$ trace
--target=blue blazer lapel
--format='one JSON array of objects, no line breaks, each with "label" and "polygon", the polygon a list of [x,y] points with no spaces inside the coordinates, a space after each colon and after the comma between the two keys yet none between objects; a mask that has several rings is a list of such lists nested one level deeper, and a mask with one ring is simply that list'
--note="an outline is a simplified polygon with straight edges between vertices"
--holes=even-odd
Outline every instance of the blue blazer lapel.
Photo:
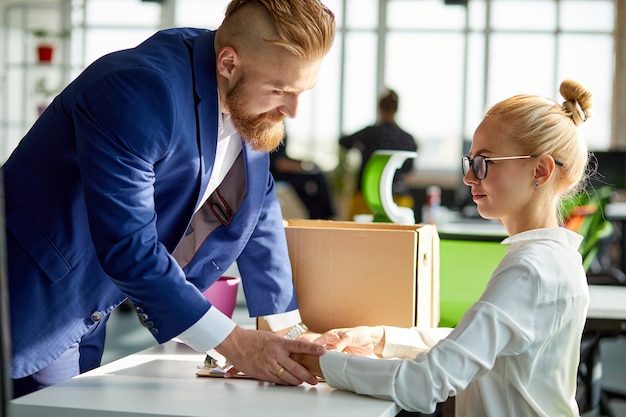
[{"label": "blue blazer lapel", "polygon": [[193,49],[193,73],[196,102],[196,115],[198,147],[200,151],[200,166],[201,184],[195,207],[197,207],[207,187],[214,164],[217,144],[218,114],[219,110],[214,47],[214,38],[215,32],[207,32],[196,39]]}]

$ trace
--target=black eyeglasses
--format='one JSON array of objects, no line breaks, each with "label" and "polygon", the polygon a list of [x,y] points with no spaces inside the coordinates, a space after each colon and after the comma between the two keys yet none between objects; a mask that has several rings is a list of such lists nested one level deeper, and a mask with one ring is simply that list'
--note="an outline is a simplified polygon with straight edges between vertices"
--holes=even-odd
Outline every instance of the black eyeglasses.
[{"label": "black eyeglasses", "polygon": [[535,155],[514,156],[504,157],[486,157],[481,155],[477,155],[472,158],[468,155],[462,155],[462,165],[463,175],[466,175],[470,168],[471,167],[474,175],[478,180],[482,180],[486,178],[488,169],[488,161],[508,160],[523,159],[527,159],[532,158],[537,156]]},{"label": "black eyeglasses", "polygon": [[[488,161],[510,160],[536,158],[538,155],[511,156],[505,157],[486,157],[481,155],[477,155],[472,158],[468,155],[462,155],[462,170],[464,176],[468,172],[471,166],[474,175],[478,180],[482,180],[486,178],[488,169]],[[555,164],[559,166],[563,166],[562,162],[554,160]]]}]

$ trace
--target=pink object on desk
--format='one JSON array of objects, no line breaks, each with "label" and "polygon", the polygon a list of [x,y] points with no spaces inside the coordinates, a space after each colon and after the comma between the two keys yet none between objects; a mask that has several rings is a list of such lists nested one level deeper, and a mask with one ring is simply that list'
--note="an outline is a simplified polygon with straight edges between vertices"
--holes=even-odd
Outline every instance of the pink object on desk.
[{"label": "pink object on desk", "polygon": [[234,311],[236,303],[238,289],[238,285],[241,280],[239,277],[234,277],[222,276],[216,281],[209,288],[202,293],[211,303],[213,305],[230,318]]}]

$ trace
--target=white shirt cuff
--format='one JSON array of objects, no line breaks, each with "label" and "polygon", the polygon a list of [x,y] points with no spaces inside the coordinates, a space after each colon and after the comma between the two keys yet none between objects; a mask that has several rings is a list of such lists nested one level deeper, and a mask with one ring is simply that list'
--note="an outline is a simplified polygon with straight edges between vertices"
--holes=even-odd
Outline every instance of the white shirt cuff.
[{"label": "white shirt cuff", "polygon": [[268,324],[271,330],[275,332],[281,330],[294,326],[302,321],[301,316],[298,309],[293,311],[266,316],[264,317]]},{"label": "white shirt cuff", "polygon": [[385,343],[382,355],[383,358],[413,358],[422,352],[429,350],[437,344],[441,340],[447,337],[452,329],[450,328],[421,328],[417,327],[409,328],[401,328],[389,326],[383,326],[385,331]]},{"label": "white shirt cuff", "polygon": [[228,335],[232,332],[236,325],[229,317],[225,315],[215,307],[211,306],[209,310],[193,325],[179,335],[177,338],[198,352],[205,352],[210,350],[224,341]]}]

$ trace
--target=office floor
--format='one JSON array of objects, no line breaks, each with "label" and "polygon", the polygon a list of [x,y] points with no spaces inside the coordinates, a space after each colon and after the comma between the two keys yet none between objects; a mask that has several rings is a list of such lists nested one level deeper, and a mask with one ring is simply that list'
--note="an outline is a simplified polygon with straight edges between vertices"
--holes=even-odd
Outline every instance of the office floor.
[{"label": "office floor", "polygon": [[[112,314],[107,326],[107,340],[103,360],[104,364],[155,345],[155,341],[147,330],[141,326],[135,312],[124,312],[117,308]],[[626,337],[602,341],[603,375],[606,386],[613,390],[626,393]],[[233,315],[233,319],[244,328],[255,328],[255,321],[249,317],[241,289],[239,289],[237,306]],[[614,400],[611,405],[616,417],[626,417],[626,401]]]}]

